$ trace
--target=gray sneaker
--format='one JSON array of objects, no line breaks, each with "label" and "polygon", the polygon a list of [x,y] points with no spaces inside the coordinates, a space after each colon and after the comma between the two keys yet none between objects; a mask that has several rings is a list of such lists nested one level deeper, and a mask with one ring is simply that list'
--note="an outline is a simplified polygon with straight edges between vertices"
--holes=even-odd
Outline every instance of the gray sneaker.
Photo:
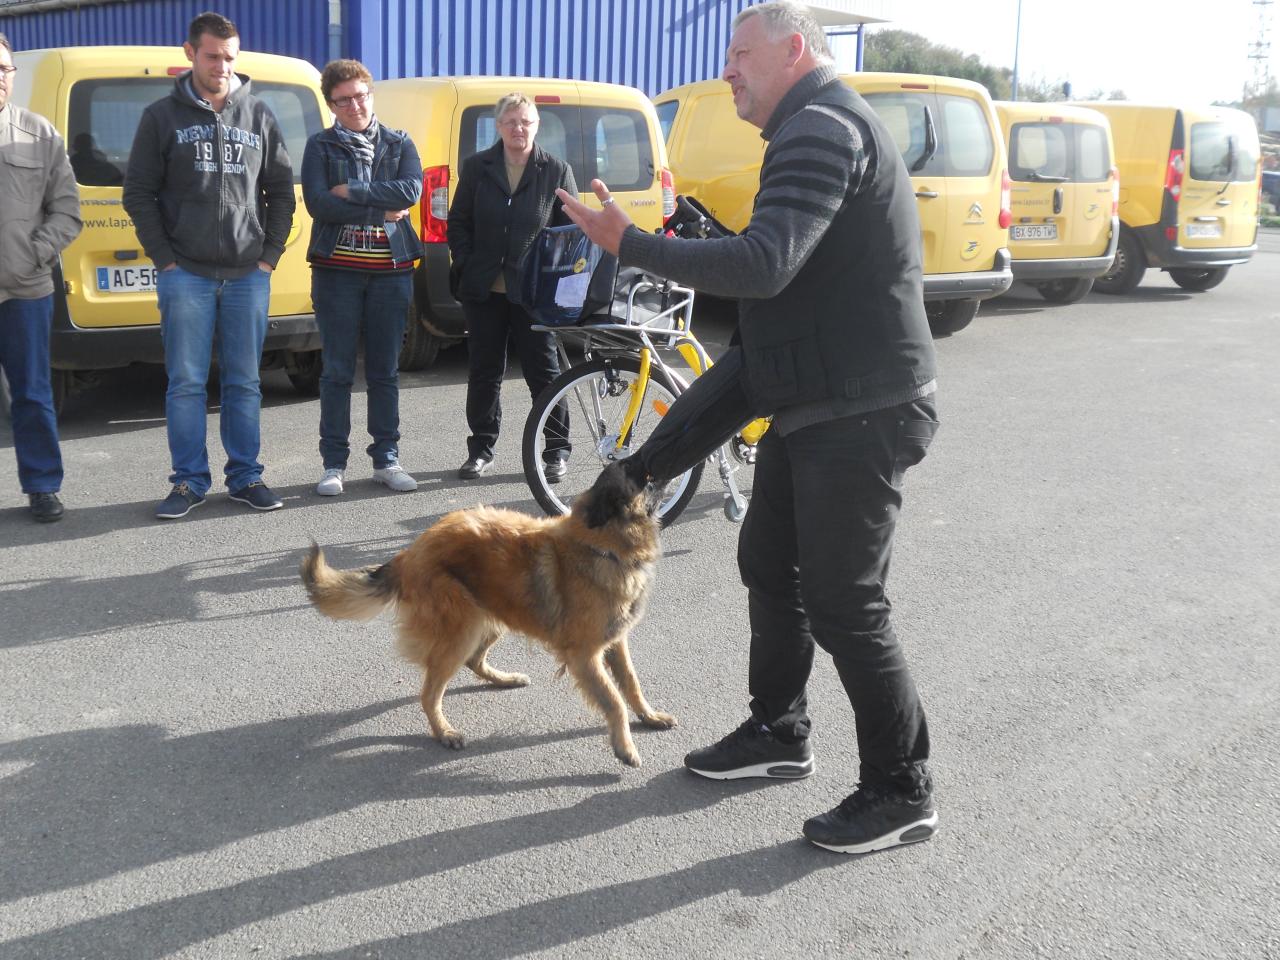
[{"label": "gray sneaker", "polygon": [[416,480],[401,467],[398,462],[393,462],[382,468],[374,469],[373,474],[374,480],[397,492],[411,492],[416,490],[418,485]]},{"label": "gray sneaker", "polygon": [[344,470],[337,468],[326,468],[314,491],[320,496],[338,496],[344,491]]}]

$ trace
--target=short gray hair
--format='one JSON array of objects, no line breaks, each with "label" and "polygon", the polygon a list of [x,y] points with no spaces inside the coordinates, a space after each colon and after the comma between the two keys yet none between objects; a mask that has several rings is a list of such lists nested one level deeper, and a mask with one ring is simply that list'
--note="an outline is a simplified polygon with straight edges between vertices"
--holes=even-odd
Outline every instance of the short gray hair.
[{"label": "short gray hair", "polygon": [[14,52],[10,42],[4,33],[0,32],[0,46],[2,46],[12,54]]},{"label": "short gray hair", "polygon": [[766,35],[771,41],[780,40],[787,36],[798,33],[804,38],[806,48],[820,63],[828,63],[834,60],[823,29],[806,6],[793,0],[775,0],[770,2],[744,8],[734,19],[733,28],[738,28],[742,22],[755,16],[762,18]]},{"label": "short gray hair", "polygon": [[504,114],[514,109],[529,107],[537,114],[536,104],[526,94],[517,91],[509,93],[500,98],[496,105],[494,113],[494,118],[500,120]]}]

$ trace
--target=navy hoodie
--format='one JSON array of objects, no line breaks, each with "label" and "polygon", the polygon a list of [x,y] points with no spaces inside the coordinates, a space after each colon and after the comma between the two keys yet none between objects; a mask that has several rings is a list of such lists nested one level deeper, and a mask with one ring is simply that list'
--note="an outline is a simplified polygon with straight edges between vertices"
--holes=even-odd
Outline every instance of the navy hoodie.
[{"label": "navy hoodie", "polygon": [[237,73],[240,83],[228,96],[220,114],[194,96],[188,70],[177,77],[172,93],[145,109],[134,140],[124,184],[123,202],[146,254],[159,269],[175,262],[190,272],[213,279],[229,279],[249,275],[260,259],[274,267],[283,253],[296,205],[291,164],[277,119],[263,102],[251,95],[249,78]]}]

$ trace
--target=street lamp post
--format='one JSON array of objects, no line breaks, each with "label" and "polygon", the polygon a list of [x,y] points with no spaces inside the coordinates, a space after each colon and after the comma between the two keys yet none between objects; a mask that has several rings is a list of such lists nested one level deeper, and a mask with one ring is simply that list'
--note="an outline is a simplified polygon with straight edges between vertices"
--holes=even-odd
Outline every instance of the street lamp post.
[{"label": "street lamp post", "polygon": [[1018,0],[1015,33],[1015,51],[1012,80],[1012,91],[1011,98],[1014,102],[1018,100],[1019,53],[1020,39],[1020,27],[1022,0]]}]

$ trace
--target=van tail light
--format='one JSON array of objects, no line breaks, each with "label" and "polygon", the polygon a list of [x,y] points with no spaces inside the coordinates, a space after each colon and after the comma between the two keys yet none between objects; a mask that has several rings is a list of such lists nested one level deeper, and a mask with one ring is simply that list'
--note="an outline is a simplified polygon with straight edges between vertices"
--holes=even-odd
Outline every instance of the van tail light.
[{"label": "van tail light", "polygon": [[1118,216],[1120,197],[1120,181],[1118,168],[1114,166],[1110,168],[1109,175],[1111,182],[1111,187],[1112,205],[1111,214],[1113,217]]},{"label": "van tail light", "polygon": [[1011,179],[1007,170],[1002,170],[1000,201],[1000,209],[998,221],[1000,229],[1008,229],[1012,222],[1011,197]]},{"label": "van tail light", "polygon": [[1185,168],[1184,149],[1171,149],[1169,155],[1164,187],[1175,202],[1180,200],[1183,177]]},{"label": "van tail light", "polygon": [[427,167],[423,172],[423,185],[420,206],[422,229],[422,242],[427,243],[447,243],[447,221],[449,202],[449,167],[445,165]]},{"label": "van tail light", "polygon": [[662,204],[662,216],[664,221],[674,213],[676,205],[673,175],[669,169],[663,168],[661,172]]}]

